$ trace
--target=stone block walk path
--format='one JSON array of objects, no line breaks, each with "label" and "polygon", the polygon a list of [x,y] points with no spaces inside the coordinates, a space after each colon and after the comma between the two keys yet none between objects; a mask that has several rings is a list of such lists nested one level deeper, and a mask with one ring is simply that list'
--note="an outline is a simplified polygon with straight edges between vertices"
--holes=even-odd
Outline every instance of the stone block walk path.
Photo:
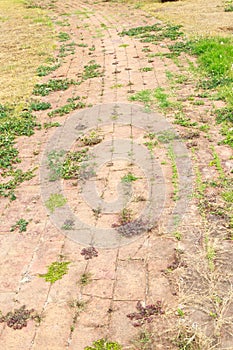
[{"label": "stone block walk path", "polygon": [[[47,350],[82,350],[102,337],[120,343],[124,349],[145,349],[135,346],[134,341],[143,327],[158,334],[158,343],[150,349],[178,349],[166,340],[166,333],[179,322],[176,311],[179,307],[179,286],[171,281],[172,277],[166,271],[169,267],[181,264],[177,255],[185,243],[181,244],[166,227],[175,205],[173,198],[172,158],[168,156],[166,146],[151,151],[160,165],[165,188],[163,208],[160,217],[150,230],[141,234],[110,245],[105,235],[92,238],[95,230],[107,229],[111,232],[119,219],[119,211],[105,214],[92,194],[90,189],[86,191],[86,202],[81,195],[82,190],[79,180],[62,180],[62,191],[74,216],[79,218],[83,225],[79,227],[79,233],[72,236],[72,230],[62,230],[64,207],[55,209],[56,216],[47,209],[45,203],[49,198],[49,185],[41,170],[45,152],[55,133],[59,128],[37,129],[32,137],[18,137],[17,144],[22,161],[19,167],[24,169],[35,168],[35,177],[16,188],[17,200],[10,202],[7,197],[2,200],[0,255],[1,261],[0,290],[0,307],[3,314],[25,305],[28,310],[33,309],[40,315],[41,321],[28,320],[27,326],[15,331],[5,323],[0,323],[0,349]],[[46,83],[49,79],[72,79],[81,84],[71,84],[67,90],[53,92],[41,98],[42,101],[51,103],[53,111],[65,105],[69,99],[80,97],[87,108],[64,115],[48,116],[47,111],[35,112],[40,123],[58,122],[62,126],[69,122],[73,115],[77,116],[78,133],[82,128],[82,116],[92,130],[99,130],[112,156],[106,158],[98,169],[95,179],[99,195],[103,201],[109,202],[119,199],[118,187],[124,177],[132,173],[138,179],[128,184],[133,192],[134,200],[130,202],[130,212],[136,214],[141,212],[150,199],[150,181],[140,168],[140,159],[134,168],[128,159],[114,158],[122,139],[127,140],[126,153],[130,158],[130,142],[149,151],[144,145],[149,131],[148,126],[150,116],[163,120],[162,115],[143,110],[143,104],[128,101],[137,91],[167,87],[167,71],[180,72],[176,63],[160,54],[167,52],[166,42],[155,45],[141,42],[133,37],[119,35],[124,30],[140,26],[152,25],[160,21],[136,8],[115,2],[86,2],[70,0],[65,1],[57,0],[50,12],[57,32],[68,33],[69,40],[59,43],[56,55],[60,61],[60,66],[41,80]],[[134,321],[126,316],[137,311],[136,306],[139,301],[143,306],[155,304],[159,301],[165,314],[152,316],[153,323],[147,321],[140,327],[135,327]],[[48,266],[55,262],[69,262],[67,274],[52,284],[39,276],[48,272]],[[185,208],[186,212],[183,218],[185,230],[190,232],[189,241],[195,240],[194,228],[196,222],[197,209],[192,200]],[[143,122],[137,126],[121,117],[124,113],[123,105],[132,107],[131,114],[141,111]],[[28,221],[26,232],[11,232],[11,228],[21,217]],[[81,252],[93,245],[97,253],[87,259]],[[76,136],[73,129],[66,131],[64,142]],[[100,120],[105,106],[110,114],[107,121]],[[91,151],[99,150],[100,144],[90,146]],[[74,140],[71,146],[72,150],[80,150]],[[116,142],[114,150],[110,151],[112,139]],[[186,196],[193,185],[189,182],[189,187],[183,195]],[[94,76],[87,70],[91,65]],[[94,180],[87,178],[90,187]],[[119,104],[120,112],[113,108]],[[186,148],[176,152],[188,152]],[[148,52],[155,54],[148,58]],[[98,157],[92,161],[98,164]],[[105,147],[98,152],[106,152]],[[120,124],[115,119],[120,117]],[[60,150],[56,147],[49,150]],[[54,181],[52,186],[58,186]],[[190,167],[190,180],[192,175]]]}]

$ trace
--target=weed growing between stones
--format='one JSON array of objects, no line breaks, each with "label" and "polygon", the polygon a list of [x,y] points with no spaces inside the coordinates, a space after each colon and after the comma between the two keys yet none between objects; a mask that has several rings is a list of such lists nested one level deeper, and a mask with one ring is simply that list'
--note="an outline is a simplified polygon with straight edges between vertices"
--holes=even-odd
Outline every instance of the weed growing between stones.
[{"label": "weed growing between stones", "polygon": [[126,316],[131,320],[134,327],[138,327],[144,325],[145,323],[149,323],[153,322],[153,318],[156,316],[161,315],[165,313],[162,307],[162,305],[161,301],[157,301],[156,304],[146,305],[142,302],[139,301],[136,306],[137,312],[131,313]]},{"label": "weed growing between stones", "polygon": [[96,248],[94,247],[89,247],[87,248],[83,248],[81,251],[81,255],[84,256],[85,260],[88,260],[93,258],[94,257],[98,257],[98,252]]},{"label": "weed growing between stones", "polygon": [[122,346],[116,342],[112,342],[105,339],[99,339],[101,340],[94,341],[92,345],[93,346],[88,346],[83,350],[121,350],[122,348]]},{"label": "weed growing between stones", "polygon": [[44,278],[46,282],[50,282],[52,284],[56,282],[57,280],[62,279],[63,275],[67,274],[68,272],[68,264],[69,266],[70,262],[53,262],[48,268],[48,272],[45,274],[39,274],[39,278],[40,277]]},{"label": "weed growing between stones", "polygon": [[8,312],[5,316],[1,315],[0,318],[0,323],[6,323],[8,327],[15,329],[13,330],[21,329],[27,326],[27,322],[30,320],[40,321],[40,315],[36,314],[34,309],[27,310],[25,305],[24,305],[18,309],[15,309],[14,312]]},{"label": "weed growing between stones", "polygon": [[67,200],[62,194],[54,193],[55,194],[51,194],[49,198],[45,203],[46,206],[50,211],[52,214],[56,208],[64,206],[66,204]]},{"label": "weed growing between stones", "polygon": [[18,229],[20,233],[22,232],[26,232],[27,228],[27,226],[29,222],[22,218],[20,219],[16,222],[17,223],[13,225],[10,230],[11,232],[16,230]]}]

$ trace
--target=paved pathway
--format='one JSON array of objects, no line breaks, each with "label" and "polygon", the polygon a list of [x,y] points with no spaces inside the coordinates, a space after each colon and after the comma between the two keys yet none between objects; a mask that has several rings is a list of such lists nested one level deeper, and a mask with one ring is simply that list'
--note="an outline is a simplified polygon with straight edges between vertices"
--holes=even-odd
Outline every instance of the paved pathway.
[{"label": "paved pathway", "polygon": [[[127,245],[109,249],[98,248],[98,256],[86,261],[80,253],[83,246],[77,242],[66,237],[52,223],[42,202],[39,172],[38,168],[35,178],[22,184],[17,190],[17,199],[13,202],[3,199],[2,232],[0,247],[1,266],[0,287],[0,305],[3,313],[25,304],[27,308],[33,308],[42,314],[42,322],[38,326],[31,320],[23,330],[14,331],[4,324],[0,324],[1,337],[0,349],[60,350],[65,349],[82,350],[96,340],[104,337],[121,343],[124,349],[133,349],[131,341],[138,333],[138,328],[132,326],[132,321],[125,315],[136,311],[136,305],[139,300],[149,304],[162,300],[167,317],[158,317],[156,328],[162,333],[173,320],[177,306],[177,291],[163,272],[174,260],[174,249],[178,247],[175,239],[161,233],[172,201],[167,200],[164,217],[156,228]],[[88,79],[80,85],[72,85],[67,91],[53,93],[42,100],[51,102],[54,109],[66,103],[67,99],[77,95],[85,96],[85,103],[94,105],[115,102],[128,103],[128,98],[133,92],[145,89],[152,89],[167,85],[166,70],[178,71],[177,67],[172,61],[165,58],[155,57],[148,63],[146,52],[150,46],[153,53],[163,52],[166,48],[159,44],[153,47],[149,44],[144,45],[133,38],[118,35],[123,29],[142,25],[153,24],[156,20],[136,9],[115,3],[97,3],[93,5],[79,1],[59,1],[55,2],[54,18],[58,31],[67,32],[78,46],[73,54],[65,57],[62,66],[45,78],[63,78],[76,79],[83,72],[84,66],[93,60],[103,68],[103,75],[92,79]],[[22,159],[21,167],[39,166],[43,151],[54,132],[54,128],[46,130],[36,130],[35,135],[29,138],[22,137],[17,141]],[[60,280],[51,285],[37,275],[45,273],[52,261],[71,261],[68,273]],[[9,228],[22,217],[30,221],[26,233],[12,233]],[[85,285],[78,283],[83,273],[91,275],[91,282]],[[45,112],[38,112],[37,116],[41,123],[51,121]],[[196,210],[192,208],[186,228],[191,225]],[[157,349],[172,349],[172,345],[160,344]],[[53,121],[65,122],[67,117],[54,117]],[[144,72],[141,68],[151,66],[153,71]],[[59,26],[60,21],[69,23],[70,26]],[[81,311],[82,301],[85,305]],[[128,133],[127,127],[123,132]]]}]

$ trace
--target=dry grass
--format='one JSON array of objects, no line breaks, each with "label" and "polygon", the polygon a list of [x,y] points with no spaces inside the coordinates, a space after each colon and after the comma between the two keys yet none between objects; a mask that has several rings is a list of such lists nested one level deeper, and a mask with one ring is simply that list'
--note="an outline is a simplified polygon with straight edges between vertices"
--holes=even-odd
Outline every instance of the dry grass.
[{"label": "dry grass", "polygon": [[1,33],[0,42],[1,49],[0,56],[1,65],[0,70],[1,81],[0,100],[2,104],[9,103],[17,103],[22,104],[31,93],[33,86],[37,80],[36,69],[39,65],[46,61],[53,50],[53,25],[45,10],[38,8],[27,8],[22,0],[0,0],[0,29]]},{"label": "dry grass", "polygon": [[213,35],[220,34],[221,36],[232,35],[233,31],[233,12],[224,12],[224,0],[184,0],[173,2],[160,3],[152,0],[147,0],[142,2],[138,1],[136,4],[151,14],[162,20],[183,25],[186,33],[193,35],[199,34],[204,35]]}]

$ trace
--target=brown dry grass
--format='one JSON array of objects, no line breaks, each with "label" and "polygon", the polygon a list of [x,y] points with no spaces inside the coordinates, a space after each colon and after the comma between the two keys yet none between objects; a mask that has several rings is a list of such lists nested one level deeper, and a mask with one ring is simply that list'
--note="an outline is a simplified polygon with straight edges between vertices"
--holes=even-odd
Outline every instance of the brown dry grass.
[{"label": "brown dry grass", "polygon": [[36,72],[36,68],[41,64],[46,61],[53,50],[53,28],[52,23],[45,10],[38,8],[27,8],[22,0],[0,0],[0,29],[1,33],[0,42],[1,49],[0,56],[1,65],[0,70],[1,81],[0,100],[2,104],[9,103],[17,103],[22,104],[30,94],[37,79]]},{"label": "brown dry grass", "polygon": [[186,33],[193,35],[199,34],[202,35],[210,35],[212,36],[217,34],[223,36],[232,35],[233,31],[233,12],[224,12],[224,0],[184,0],[173,2],[160,3],[152,0],[147,0],[142,2],[137,2],[143,10],[145,10],[151,14],[162,20],[183,25]]}]

